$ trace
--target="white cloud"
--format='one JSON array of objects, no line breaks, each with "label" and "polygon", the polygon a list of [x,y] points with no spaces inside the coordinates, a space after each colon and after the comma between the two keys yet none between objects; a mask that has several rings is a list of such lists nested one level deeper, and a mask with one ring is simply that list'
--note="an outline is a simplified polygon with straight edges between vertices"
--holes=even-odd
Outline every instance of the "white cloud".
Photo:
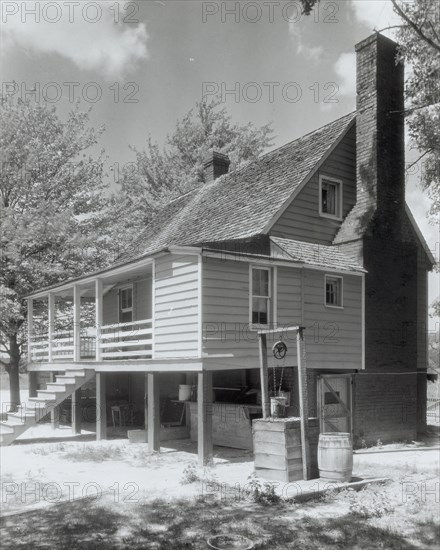
[{"label": "white cloud", "polygon": [[[2,32],[5,46],[19,46],[31,52],[42,54],[55,53],[71,61],[81,69],[96,71],[108,78],[117,78],[127,73],[138,60],[148,58],[146,43],[148,37],[144,23],[129,24],[122,22],[127,12],[120,10],[119,22],[116,22],[116,11],[109,8],[116,3],[92,2],[87,4],[99,4],[98,9],[91,7],[85,12],[83,10],[84,4],[72,7],[70,13],[66,2],[58,3],[43,1],[32,3],[9,2],[8,4],[18,6],[18,12],[7,16],[3,9]],[[40,20],[36,21],[35,15],[23,12],[25,5],[27,10],[36,9]]]},{"label": "white cloud", "polygon": [[339,87],[339,91],[342,95],[352,97],[356,96],[356,54],[352,52],[348,53],[344,53],[340,55],[335,64],[334,69],[338,77],[339,77],[337,82]]},{"label": "white cloud", "polygon": [[[353,11],[355,19],[367,27],[369,32],[376,30],[381,30],[387,27],[401,23],[400,18],[394,13],[391,1],[389,0],[351,0],[351,7]],[[391,29],[384,32],[384,34],[392,39],[395,33],[395,29]]]},{"label": "white cloud", "polygon": [[296,22],[289,21],[289,33],[296,45],[296,50],[298,55],[302,55],[306,59],[310,61],[317,62],[323,53],[323,46],[316,46],[314,47],[308,46],[303,42],[302,32],[300,28]]}]

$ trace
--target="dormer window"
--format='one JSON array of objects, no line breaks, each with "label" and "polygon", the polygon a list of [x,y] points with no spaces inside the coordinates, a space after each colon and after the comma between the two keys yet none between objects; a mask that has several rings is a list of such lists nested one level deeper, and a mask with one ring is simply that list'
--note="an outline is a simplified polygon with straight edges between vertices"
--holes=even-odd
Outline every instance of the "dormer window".
[{"label": "dormer window", "polygon": [[320,176],[319,181],[319,198],[320,202],[319,209],[320,216],[340,220],[342,219],[342,181],[324,176]]}]

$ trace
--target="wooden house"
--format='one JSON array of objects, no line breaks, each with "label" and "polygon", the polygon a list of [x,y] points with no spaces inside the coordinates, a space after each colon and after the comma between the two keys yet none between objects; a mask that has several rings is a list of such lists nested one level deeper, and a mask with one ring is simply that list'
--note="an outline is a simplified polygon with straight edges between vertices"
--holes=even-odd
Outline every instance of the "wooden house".
[{"label": "wooden house", "polygon": [[[250,429],[252,419],[260,416],[258,328],[304,326],[310,414],[319,417],[321,430],[352,431],[356,441],[414,439],[425,420],[427,349],[427,273],[435,262],[405,202],[405,162],[402,65],[396,64],[396,44],[377,33],[357,45],[357,110],[273,151],[237,171],[229,172],[229,159],[214,150],[204,165],[208,181],[203,187],[171,201],[111,267],[34,292],[29,298],[29,369],[33,394],[39,379],[42,386],[33,402],[58,406],[70,395],[78,397],[84,384],[96,381],[97,438],[106,438],[108,423],[127,405],[141,415],[146,401],[149,448],[157,451],[165,425],[181,427],[198,442],[200,461],[208,460],[214,444],[251,448]],[[285,333],[288,353],[284,361],[270,359],[272,389],[281,383],[290,394],[290,414],[299,415],[295,374],[297,363],[295,345]],[[44,302],[48,312],[47,333],[37,335],[33,328],[33,309],[36,302]],[[60,299],[70,303],[71,327],[65,334],[55,330]],[[2,441],[8,444],[35,419],[29,412],[18,427],[3,422]],[[180,384],[193,387],[182,423],[178,398]],[[94,318],[88,325],[83,316],[85,304],[93,304]],[[74,429],[79,429],[77,399],[72,399]]]}]

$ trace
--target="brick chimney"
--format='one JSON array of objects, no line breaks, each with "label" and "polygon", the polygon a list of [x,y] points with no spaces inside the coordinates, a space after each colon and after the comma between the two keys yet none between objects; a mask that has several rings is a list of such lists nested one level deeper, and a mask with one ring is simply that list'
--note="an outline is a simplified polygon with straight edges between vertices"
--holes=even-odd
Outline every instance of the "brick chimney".
[{"label": "brick chimney", "polygon": [[405,202],[405,154],[404,131],[404,68],[402,63],[396,64],[397,44],[388,38],[376,33],[356,45],[357,61],[357,117],[356,121],[357,139],[357,202],[363,204],[373,219],[373,231],[389,238],[399,238]]},{"label": "brick chimney", "polygon": [[227,173],[230,165],[230,160],[228,156],[219,152],[215,150],[211,150],[205,159],[203,164],[204,168],[205,180],[206,183],[210,182]]}]

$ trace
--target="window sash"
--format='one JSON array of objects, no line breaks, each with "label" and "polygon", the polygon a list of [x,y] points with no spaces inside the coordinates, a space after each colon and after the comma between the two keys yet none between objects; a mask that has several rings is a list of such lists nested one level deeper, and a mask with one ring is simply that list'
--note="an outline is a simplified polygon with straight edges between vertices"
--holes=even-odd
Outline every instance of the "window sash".
[{"label": "window sash", "polygon": [[326,278],[325,283],[325,287],[326,305],[335,306],[341,306],[342,304],[341,296],[342,286],[342,280],[338,278]]},{"label": "window sash", "polygon": [[133,287],[128,287],[120,289],[119,294],[119,323],[128,323],[133,321]]},{"label": "window sash", "polygon": [[133,308],[133,290],[130,286],[130,288],[121,289],[120,294],[120,309],[122,312],[132,310]]},{"label": "window sash", "polygon": [[251,287],[251,321],[253,324],[264,325],[268,325],[270,321],[271,289],[271,275],[269,269],[259,268],[252,268]]},{"label": "window sash", "polygon": [[337,216],[338,214],[338,195],[339,185],[328,181],[323,181],[321,191],[321,212],[327,214]]}]

